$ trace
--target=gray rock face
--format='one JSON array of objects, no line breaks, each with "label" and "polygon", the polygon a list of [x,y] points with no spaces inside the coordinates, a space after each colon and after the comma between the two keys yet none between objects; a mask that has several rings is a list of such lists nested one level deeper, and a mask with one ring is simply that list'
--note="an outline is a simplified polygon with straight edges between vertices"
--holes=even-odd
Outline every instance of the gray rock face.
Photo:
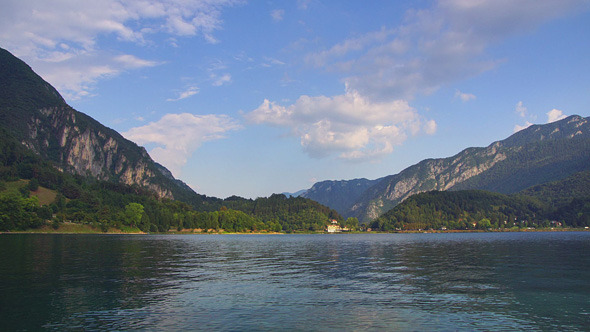
[{"label": "gray rock face", "polygon": [[410,196],[419,193],[434,190],[449,190],[480,189],[506,193],[514,193],[532,186],[564,178],[578,171],[590,169],[590,119],[575,115],[550,124],[532,126],[517,133],[502,141],[495,142],[485,148],[469,148],[452,157],[440,159],[429,159],[407,168],[398,174],[385,177],[376,184],[365,191],[344,215],[357,217],[364,221],[371,220],[386,212]]},{"label": "gray rock face", "polygon": [[61,170],[96,179],[140,186],[152,190],[158,197],[173,198],[178,195],[190,198],[198,195],[185,185],[172,177],[169,171],[154,162],[143,148],[128,140],[115,131],[106,127],[90,117],[71,108],[53,87],[36,74],[28,65],[0,47],[0,125],[27,147],[42,157],[52,161]]},{"label": "gray rock face", "polygon": [[[453,157],[437,159],[428,159],[407,168],[397,174],[374,180],[325,181],[317,183],[303,195],[338,210],[344,217],[356,217],[363,222],[375,219],[412,195],[433,190],[447,190],[480,189],[504,193],[514,193],[532,186],[561,179],[579,171],[590,169],[590,119],[578,116],[572,116],[562,120],[548,124],[531,126],[501,141],[495,142],[486,147],[465,149]],[[357,191],[351,189],[365,188]]]},{"label": "gray rock face", "polygon": [[25,136],[22,143],[37,153],[54,161],[62,170],[104,181],[114,181],[130,185],[136,185],[150,189],[163,198],[173,198],[172,192],[161,184],[156,183],[157,177],[165,177],[144,149],[125,139],[115,132],[101,125],[87,116],[74,110],[68,106],[45,108],[33,113],[28,122],[28,132]]}]

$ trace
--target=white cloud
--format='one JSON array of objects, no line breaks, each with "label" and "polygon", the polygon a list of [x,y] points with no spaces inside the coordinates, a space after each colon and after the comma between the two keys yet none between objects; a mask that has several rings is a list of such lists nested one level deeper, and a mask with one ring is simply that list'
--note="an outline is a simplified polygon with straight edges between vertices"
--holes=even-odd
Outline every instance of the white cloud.
[{"label": "white cloud", "polygon": [[93,88],[97,81],[115,76],[127,70],[133,70],[141,68],[157,66],[159,62],[141,59],[131,55],[120,55],[116,56],[108,55],[98,51],[76,51],[75,54],[52,53],[49,58],[40,60],[33,60],[30,64],[42,77],[53,85],[68,100],[75,100],[92,95]]},{"label": "white cloud", "polygon": [[233,130],[237,130],[242,128],[240,124],[234,119],[230,117],[222,115],[196,115],[185,113],[181,114],[168,114],[162,117],[159,121],[150,123],[144,126],[133,128],[122,134],[128,139],[140,145],[153,144],[158,145],[149,152],[154,160],[168,168],[172,172],[175,177],[179,177],[181,173],[182,167],[186,164],[187,160],[204,142],[226,138],[226,133]]},{"label": "white cloud", "polygon": [[546,113],[548,118],[547,123],[551,123],[556,121],[561,120],[567,117],[568,116],[564,115],[562,111],[557,109],[552,109],[552,110]]},{"label": "white cloud", "polygon": [[181,92],[177,98],[170,98],[166,100],[168,101],[177,101],[190,97],[199,93],[199,88],[195,86],[189,86],[185,91]]},{"label": "white cloud", "polygon": [[[359,37],[349,39],[333,46],[329,49],[316,53],[309,54],[305,57],[305,61],[308,63],[318,67],[323,67],[329,64],[331,60],[345,57],[352,52],[364,51],[368,47],[372,46],[375,44],[382,43],[387,40],[387,38],[395,33],[395,30],[387,30],[382,28],[381,30],[368,33]],[[397,44],[397,47],[399,47],[401,52],[405,51],[405,46]]]},{"label": "white cloud", "polygon": [[263,67],[269,68],[275,66],[281,66],[286,64],[284,62],[274,58],[268,57],[264,57],[264,62],[260,65]]},{"label": "white cloud", "polygon": [[282,21],[285,13],[286,12],[282,9],[274,9],[276,10],[272,10],[270,14],[274,22],[278,22]]},{"label": "white cloud", "polygon": [[290,128],[291,133],[300,137],[302,147],[306,153],[313,157],[320,158],[338,153],[339,158],[350,160],[369,160],[381,157],[392,152],[394,146],[403,143],[409,134],[417,134],[421,129],[428,134],[433,134],[436,129],[436,124],[432,119],[423,124],[424,120],[406,101],[400,100],[389,102],[373,102],[355,91],[348,90],[345,94],[332,97],[320,96],[315,97],[301,96],[293,105],[285,106],[266,100],[256,109],[244,115],[250,122]]},{"label": "white cloud", "polygon": [[156,66],[159,62],[142,59],[130,54],[114,54],[109,51],[101,50],[97,43],[98,37],[113,36],[119,41],[135,43],[141,45],[150,43],[149,36],[156,34],[168,34],[172,37],[200,35],[208,42],[217,42],[213,35],[214,31],[221,27],[221,12],[223,8],[237,4],[238,0],[112,0],[90,1],[65,0],[59,1],[30,0],[4,0],[0,13],[0,44],[33,67],[35,71],[57,88],[69,100],[91,95],[95,83],[99,80],[114,76],[126,70]]},{"label": "white cloud", "polygon": [[455,94],[455,98],[460,98],[463,102],[467,102],[471,100],[475,100],[476,98],[476,96],[472,94],[466,93],[464,93],[458,90],[456,90]]},{"label": "white cloud", "polygon": [[515,111],[519,116],[524,118],[525,117],[527,116],[527,107],[525,106],[524,105],[522,101],[520,101],[516,104],[515,109]]},{"label": "white cloud", "polygon": [[515,125],[513,132],[515,133],[522,130],[527,128],[534,124],[531,123],[531,122],[526,121],[524,125]]},{"label": "white cloud", "polygon": [[117,63],[120,63],[124,68],[133,69],[147,67],[151,67],[155,66],[159,64],[158,62],[141,59],[133,55],[122,55],[116,56],[112,59]]},{"label": "white cloud", "polygon": [[227,83],[231,83],[232,79],[230,74],[229,73],[225,73],[224,75],[218,76],[214,74],[211,75],[211,78],[213,81],[212,85],[215,86],[221,86]]},{"label": "white cloud", "polygon": [[429,135],[431,135],[435,134],[437,129],[437,125],[435,121],[433,120],[428,120],[424,126],[424,132]]},{"label": "white cloud", "polygon": [[525,0],[521,1],[503,0],[480,0],[476,1],[456,0],[440,0],[430,9],[406,12],[405,24],[391,29],[385,28],[343,41],[325,50],[309,54],[305,57],[306,63],[331,71],[342,73],[344,81],[349,87],[374,100],[392,100],[403,99],[410,100],[418,94],[430,94],[444,85],[478,75],[495,67],[504,60],[493,58],[486,54],[486,48],[511,36],[530,31],[544,22],[566,15],[586,6],[587,2],[583,0]]}]

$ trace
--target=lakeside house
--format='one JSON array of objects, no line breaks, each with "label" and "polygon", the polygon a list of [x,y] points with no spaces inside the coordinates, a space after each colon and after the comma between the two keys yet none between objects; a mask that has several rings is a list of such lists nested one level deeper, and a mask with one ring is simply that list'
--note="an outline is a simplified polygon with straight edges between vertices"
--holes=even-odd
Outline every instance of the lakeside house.
[{"label": "lakeside house", "polygon": [[338,221],[333,219],[330,224],[326,226],[326,232],[331,233],[333,233],[342,232],[343,230],[338,223]]}]

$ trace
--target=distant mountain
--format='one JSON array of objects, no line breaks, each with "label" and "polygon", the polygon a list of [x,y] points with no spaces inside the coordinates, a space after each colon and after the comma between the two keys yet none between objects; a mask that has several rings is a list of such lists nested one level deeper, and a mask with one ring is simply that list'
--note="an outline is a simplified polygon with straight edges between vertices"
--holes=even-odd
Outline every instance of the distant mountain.
[{"label": "distant mountain", "polygon": [[285,192],[281,193],[281,194],[286,196],[287,197],[298,197],[305,193],[307,190],[308,189],[304,189],[293,193]]},{"label": "distant mountain", "polygon": [[309,189],[300,195],[303,197],[308,198],[335,209],[341,214],[345,214],[349,209],[367,189],[378,183],[381,179],[374,180],[362,179],[345,180],[337,181],[324,181],[316,183]]},{"label": "distant mountain", "polygon": [[552,227],[561,225],[572,227],[585,227],[590,226],[590,171],[582,171],[574,174],[564,179],[532,187],[515,194],[508,195],[479,190],[439,191],[431,191],[413,195],[369,224],[372,229],[384,231],[399,230],[434,229],[475,229],[526,227]]},{"label": "distant mountain", "polygon": [[179,180],[174,179],[169,171],[152,160],[145,149],[126,139],[115,131],[101,124],[92,118],[71,108],[56,90],[39,76],[26,64],[4,49],[0,49],[0,126],[24,145],[41,157],[50,160],[61,170],[99,180],[103,180],[146,188],[156,193],[158,197],[179,199],[196,205],[207,200],[205,196],[199,195]]},{"label": "distant mountain", "polygon": [[428,159],[406,169],[398,174],[386,177],[363,193],[344,216],[357,216],[360,220],[371,220],[382,214],[413,194],[434,190],[455,190],[478,189],[510,194],[532,186],[561,179],[580,171],[590,169],[590,123],[588,119],[578,116],[571,116],[560,121],[543,125],[534,125],[511,136],[505,140],[496,142],[485,148],[469,148],[452,157],[440,159]]},{"label": "distant mountain", "polygon": [[577,172],[590,169],[590,119],[574,115],[557,122],[541,125],[535,125],[518,132],[504,140],[493,143],[487,147],[466,149],[452,157],[437,159],[427,159],[405,169],[399,173],[375,180],[325,181],[316,184],[303,195],[334,208],[345,217],[356,217],[365,222],[376,218],[414,194],[435,190],[439,191],[477,189],[509,194],[537,185],[562,179]]}]

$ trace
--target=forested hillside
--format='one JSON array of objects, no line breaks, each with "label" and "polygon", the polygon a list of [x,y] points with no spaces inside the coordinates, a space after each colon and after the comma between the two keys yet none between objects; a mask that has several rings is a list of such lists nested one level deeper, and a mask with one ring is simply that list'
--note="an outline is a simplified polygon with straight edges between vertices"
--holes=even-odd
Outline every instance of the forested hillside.
[{"label": "forested hillside", "polygon": [[579,172],[563,180],[533,187],[516,194],[509,195],[478,190],[454,191],[434,191],[417,194],[409,198],[369,224],[372,229],[385,231],[400,230],[435,229],[500,229],[516,227],[524,227],[541,228],[561,226],[574,227],[590,227],[590,172]]},{"label": "forested hillside", "polygon": [[[502,194],[483,191],[432,191],[414,195],[371,223],[370,227],[376,230],[388,231],[397,230],[442,229],[480,229],[513,227],[522,222],[535,222],[540,219],[545,223],[547,211],[545,206],[539,201],[528,197],[510,196]],[[548,220],[545,226],[549,226]]]},{"label": "forested hillside", "polygon": [[382,179],[373,180],[363,179],[359,179],[336,181],[324,181],[316,183],[309,189],[300,195],[302,196],[311,199],[330,207],[342,214],[347,212],[348,210],[366,190],[380,181]]},{"label": "forested hillside", "polygon": [[[271,231],[278,232],[314,231],[323,230],[331,219],[343,220],[337,212],[308,199],[302,198],[289,198],[279,195],[251,200],[235,197],[226,200],[208,199],[195,207],[180,201],[159,198],[155,193],[146,188],[99,180],[63,172],[57,169],[51,161],[44,160],[21,144],[5,130],[0,127],[0,231],[23,230],[40,227],[49,223],[58,229],[63,222],[87,224],[104,231],[111,229],[121,229],[129,231],[164,232],[175,230],[192,229],[233,232]],[[51,193],[49,201],[41,202],[36,194],[41,190]]]},{"label": "forested hillside", "polygon": [[357,217],[363,221],[373,220],[414,194],[435,190],[485,190],[507,194],[512,194],[530,187],[552,181],[557,181],[581,171],[590,170],[590,123],[589,119],[575,115],[552,123],[531,126],[516,133],[502,141],[495,142],[484,148],[468,148],[451,157],[438,159],[427,159],[405,169],[400,173],[382,178],[360,195],[357,200],[343,215]]},{"label": "forested hillside", "polygon": [[103,125],[89,116],[70,107],[53,87],[34,72],[28,65],[5,50],[0,48],[0,127],[18,141],[44,160],[52,161],[53,165],[66,172],[100,180],[139,186],[154,192],[160,197],[170,198],[180,200],[195,206],[206,204],[213,199],[196,193],[182,182],[173,178],[169,171],[152,160],[145,149],[126,139],[117,132]]}]

